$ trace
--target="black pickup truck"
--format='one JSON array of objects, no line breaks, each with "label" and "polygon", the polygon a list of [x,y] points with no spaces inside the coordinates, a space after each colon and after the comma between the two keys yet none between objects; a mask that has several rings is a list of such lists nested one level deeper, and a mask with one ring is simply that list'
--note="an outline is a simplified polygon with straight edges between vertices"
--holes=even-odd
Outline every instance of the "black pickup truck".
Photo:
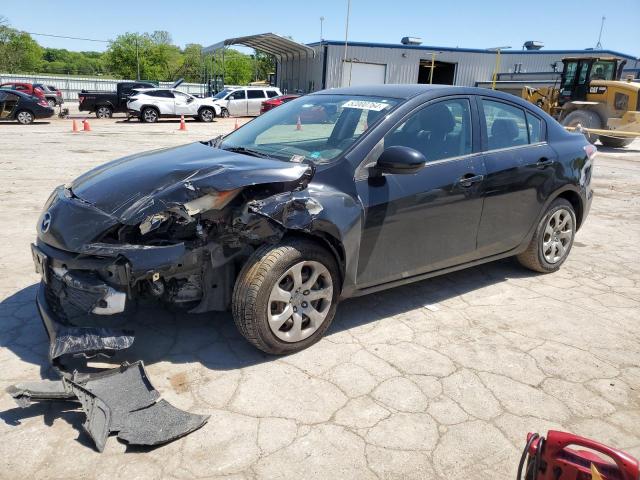
[{"label": "black pickup truck", "polygon": [[83,90],[78,94],[79,100],[79,111],[95,112],[97,118],[110,118],[114,112],[127,112],[127,99],[132,94],[134,89],[145,88],[156,88],[157,84],[144,81],[136,81],[134,82],[118,82],[115,92],[108,92],[92,90]]}]

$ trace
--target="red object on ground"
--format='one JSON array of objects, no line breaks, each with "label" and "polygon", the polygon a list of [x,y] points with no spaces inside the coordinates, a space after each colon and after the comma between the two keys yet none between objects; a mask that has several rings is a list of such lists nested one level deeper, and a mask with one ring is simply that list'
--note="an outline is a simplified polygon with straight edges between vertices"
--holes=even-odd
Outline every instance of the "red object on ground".
[{"label": "red object on ground", "polygon": [[302,130],[302,126],[300,116],[298,116],[296,126],[296,130]]},{"label": "red object on ground", "polygon": [[83,131],[91,131],[91,128],[88,120],[84,119],[82,123],[83,123]]},{"label": "red object on ground", "polygon": [[184,131],[186,131],[187,130],[185,121],[184,116],[185,115],[181,115],[179,130]]},{"label": "red object on ground", "polygon": [[10,89],[20,91],[29,95],[34,96],[42,100],[46,100],[44,92],[39,87],[34,87],[32,83],[16,82],[8,82],[0,84],[0,88]]},{"label": "red object on ground", "polygon": [[72,131],[73,133],[77,133],[79,131],[78,128],[76,120],[73,120],[72,123]]},{"label": "red object on ground", "polygon": [[[588,480],[592,478],[590,464],[594,465],[604,480],[638,480],[640,476],[640,465],[637,459],[622,451],[607,446],[592,440],[569,433],[549,430],[546,439],[530,432],[527,437],[528,445],[527,452],[529,456],[526,467],[534,468],[537,462],[538,468],[534,475],[526,475],[526,479],[541,480]],[[583,450],[578,447],[586,448],[590,450]]]},{"label": "red object on ground", "polygon": [[238,121],[236,117],[235,123],[234,130],[237,130],[239,127]]}]

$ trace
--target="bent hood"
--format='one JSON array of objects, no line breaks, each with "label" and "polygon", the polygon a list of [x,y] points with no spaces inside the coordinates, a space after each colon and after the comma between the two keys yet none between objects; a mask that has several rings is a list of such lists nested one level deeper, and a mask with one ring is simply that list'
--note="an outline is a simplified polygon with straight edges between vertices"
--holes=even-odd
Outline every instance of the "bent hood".
[{"label": "bent hood", "polygon": [[311,178],[313,168],[309,165],[252,157],[222,150],[197,142],[182,146],[142,153],[116,160],[91,170],[74,180],[70,186],[74,196],[126,224],[137,224],[148,215],[162,211],[172,206],[185,203],[213,191],[225,191],[252,185],[279,183],[290,184],[291,190],[305,185]]}]

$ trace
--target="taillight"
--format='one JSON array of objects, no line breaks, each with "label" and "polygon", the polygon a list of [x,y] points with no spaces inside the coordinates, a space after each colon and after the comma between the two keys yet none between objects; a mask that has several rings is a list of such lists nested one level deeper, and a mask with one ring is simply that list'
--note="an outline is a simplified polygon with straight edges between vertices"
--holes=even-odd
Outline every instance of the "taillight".
[{"label": "taillight", "polygon": [[597,150],[596,146],[592,144],[588,144],[583,147],[584,150],[590,160],[594,158],[597,152]]}]

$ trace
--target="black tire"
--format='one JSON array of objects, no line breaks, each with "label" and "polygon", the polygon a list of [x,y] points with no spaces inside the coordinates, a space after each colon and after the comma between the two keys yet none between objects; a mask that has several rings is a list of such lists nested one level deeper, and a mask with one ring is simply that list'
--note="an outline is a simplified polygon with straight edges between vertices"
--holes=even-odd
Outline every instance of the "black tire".
[{"label": "black tire", "polygon": [[633,142],[634,138],[623,138],[603,136],[601,135],[599,138],[601,143],[606,147],[617,148],[621,148],[625,147],[629,145]]},{"label": "black tire", "polygon": [[[564,199],[558,197],[550,206],[547,211],[543,216],[538,225],[529,245],[525,251],[517,256],[517,259],[521,265],[534,271],[542,273],[551,273],[557,271],[566,260],[569,254],[574,241],[577,224],[575,212],[571,203]],[[544,253],[545,237],[546,235],[545,230],[552,217],[561,210],[568,212],[571,218],[571,232],[570,239],[565,246],[565,251],[560,259],[552,263],[547,260]]]},{"label": "black tire", "polygon": [[[563,126],[574,127],[580,125],[585,128],[598,129],[603,129],[602,121],[599,115],[595,112],[588,110],[574,110],[564,117],[561,122]],[[598,135],[584,132],[585,137],[590,143],[594,143],[598,139]]]},{"label": "black tire", "polygon": [[96,113],[95,111],[96,118],[100,119],[104,119],[111,118],[113,114],[113,109],[109,106],[104,105],[96,108]]},{"label": "black tire", "polygon": [[[276,245],[267,244],[257,249],[244,265],[237,279],[234,289],[232,301],[232,311],[235,323],[241,334],[257,348],[268,354],[287,354],[303,350],[319,340],[329,327],[334,317],[341,284],[338,267],[333,255],[319,244],[308,240],[293,238]],[[283,341],[274,334],[269,325],[268,314],[270,294],[276,283],[290,268],[302,261],[319,262],[329,271],[333,287],[331,303],[324,321],[311,335],[301,341],[293,342]]]},{"label": "black tire", "polygon": [[221,118],[228,118],[230,116],[229,112],[226,108],[222,108],[221,111],[221,115],[220,113]]},{"label": "black tire", "polygon": [[57,104],[56,100],[52,99],[47,99],[47,105],[48,103],[49,107],[54,108],[58,105]]},{"label": "black tire", "polygon": [[158,122],[159,114],[158,110],[152,107],[146,107],[142,109],[141,114],[141,120],[146,123],[154,123]]},{"label": "black tire", "polygon": [[204,107],[199,110],[198,115],[199,120],[207,123],[211,122],[215,119],[216,113],[215,115],[215,110],[212,108]]},{"label": "black tire", "polygon": [[16,111],[15,118],[18,123],[22,124],[23,125],[27,125],[33,123],[35,119],[35,117],[32,112],[31,112],[27,110],[21,110],[17,112]]}]

